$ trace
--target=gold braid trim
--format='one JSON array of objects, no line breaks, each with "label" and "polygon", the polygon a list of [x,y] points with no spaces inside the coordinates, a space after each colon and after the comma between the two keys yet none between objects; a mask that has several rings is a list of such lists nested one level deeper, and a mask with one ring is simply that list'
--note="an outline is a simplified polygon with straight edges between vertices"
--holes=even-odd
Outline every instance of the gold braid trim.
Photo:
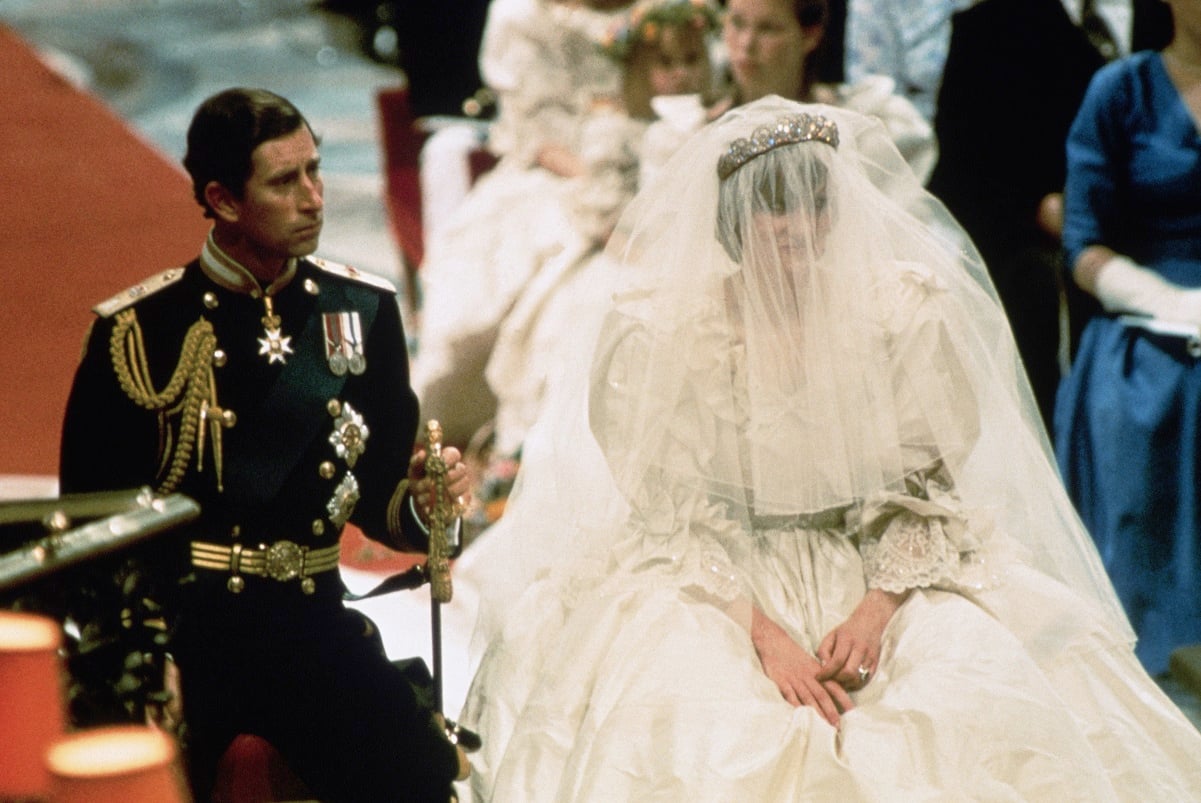
[{"label": "gold braid trim", "polygon": [[386,524],[388,532],[398,543],[404,541],[402,518],[403,512],[403,501],[408,491],[409,481],[406,477],[400,481],[393,493],[386,508]]},{"label": "gold braid trim", "polygon": [[[154,390],[142,332],[133,309],[118,312],[110,341],[110,355],[119,384],[127,396],[140,407],[160,414],[160,420],[176,413],[180,414],[179,435],[172,442],[169,429],[164,444],[163,463],[170,451],[170,460],[165,477],[156,490],[160,495],[174,491],[182,480],[195,450],[198,432],[201,440],[198,464],[203,460],[203,426],[209,406],[216,409],[216,389],[211,360],[217,341],[210,322],[201,317],[190,327],[184,338],[179,360],[166,387],[161,391]],[[214,420],[212,430],[213,448],[220,483],[221,457],[219,420]]]}]

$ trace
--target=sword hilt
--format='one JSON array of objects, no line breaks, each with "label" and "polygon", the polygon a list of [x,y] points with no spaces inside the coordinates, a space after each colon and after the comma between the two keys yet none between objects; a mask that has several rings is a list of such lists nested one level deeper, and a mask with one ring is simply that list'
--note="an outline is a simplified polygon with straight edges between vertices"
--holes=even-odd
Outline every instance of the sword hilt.
[{"label": "sword hilt", "polygon": [[442,430],[438,420],[430,420],[427,424],[427,454],[425,462],[425,472],[432,482],[432,502],[429,513],[429,549],[427,565],[432,598],[439,603],[449,602],[453,594],[449,563],[450,550],[447,535],[448,523],[456,517],[456,509],[447,489],[447,467],[441,451]]}]

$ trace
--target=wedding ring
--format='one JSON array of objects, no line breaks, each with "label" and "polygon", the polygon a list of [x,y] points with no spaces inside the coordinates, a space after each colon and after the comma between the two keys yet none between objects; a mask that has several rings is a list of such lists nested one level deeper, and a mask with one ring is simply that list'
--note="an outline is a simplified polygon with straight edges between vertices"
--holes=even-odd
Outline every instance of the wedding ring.
[{"label": "wedding ring", "polygon": [[861,665],[857,669],[860,683],[866,683],[870,677],[871,671],[867,668]]}]

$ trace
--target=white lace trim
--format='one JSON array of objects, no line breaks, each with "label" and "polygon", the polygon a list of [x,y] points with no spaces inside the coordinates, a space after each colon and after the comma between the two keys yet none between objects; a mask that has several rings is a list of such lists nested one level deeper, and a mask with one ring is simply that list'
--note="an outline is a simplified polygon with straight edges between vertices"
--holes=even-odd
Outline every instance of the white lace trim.
[{"label": "white lace trim", "polygon": [[858,535],[866,582],[869,587],[897,593],[913,588],[936,586],[959,591],[980,590],[997,585],[1003,565],[1012,558],[998,542],[990,514],[983,510],[973,510],[970,515],[960,507],[959,500],[945,488],[937,477],[921,475],[929,500],[906,493],[888,493],[870,501],[858,513],[860,521],[851,525]]},{"label": "white lace trim", "polygon": [[924,518],[905,510],[896,516],[878,541],[865,540],[860,549],[869,587],[897,593],[916,587],[926,587],[953,580],[958,572],[960,553],[952,544],[941,522],[937,519]]}]

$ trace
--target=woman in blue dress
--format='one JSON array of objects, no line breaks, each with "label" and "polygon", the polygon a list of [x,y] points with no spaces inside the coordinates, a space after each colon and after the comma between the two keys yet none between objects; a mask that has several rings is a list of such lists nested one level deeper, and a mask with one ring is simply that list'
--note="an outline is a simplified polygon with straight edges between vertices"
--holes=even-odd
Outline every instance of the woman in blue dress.
[{"label": "woman in blue dress", "polygon": [[1172,649],[1201,639],[1201,269],[1201,5],[1193,0],[1169,0],[1175,29],[1173,41],[1161,52],[1143,51],[1107,66],[1095,76],[1069,135],[1064,242],[1077,284],[1097,297],[1105,311],[1086,325],[1075,364],[1060,389],[1055,420],[1057,458],[1067,487],[1094,539],[1139,638],[1138,655],[1151,674],[1166,672]]}]

